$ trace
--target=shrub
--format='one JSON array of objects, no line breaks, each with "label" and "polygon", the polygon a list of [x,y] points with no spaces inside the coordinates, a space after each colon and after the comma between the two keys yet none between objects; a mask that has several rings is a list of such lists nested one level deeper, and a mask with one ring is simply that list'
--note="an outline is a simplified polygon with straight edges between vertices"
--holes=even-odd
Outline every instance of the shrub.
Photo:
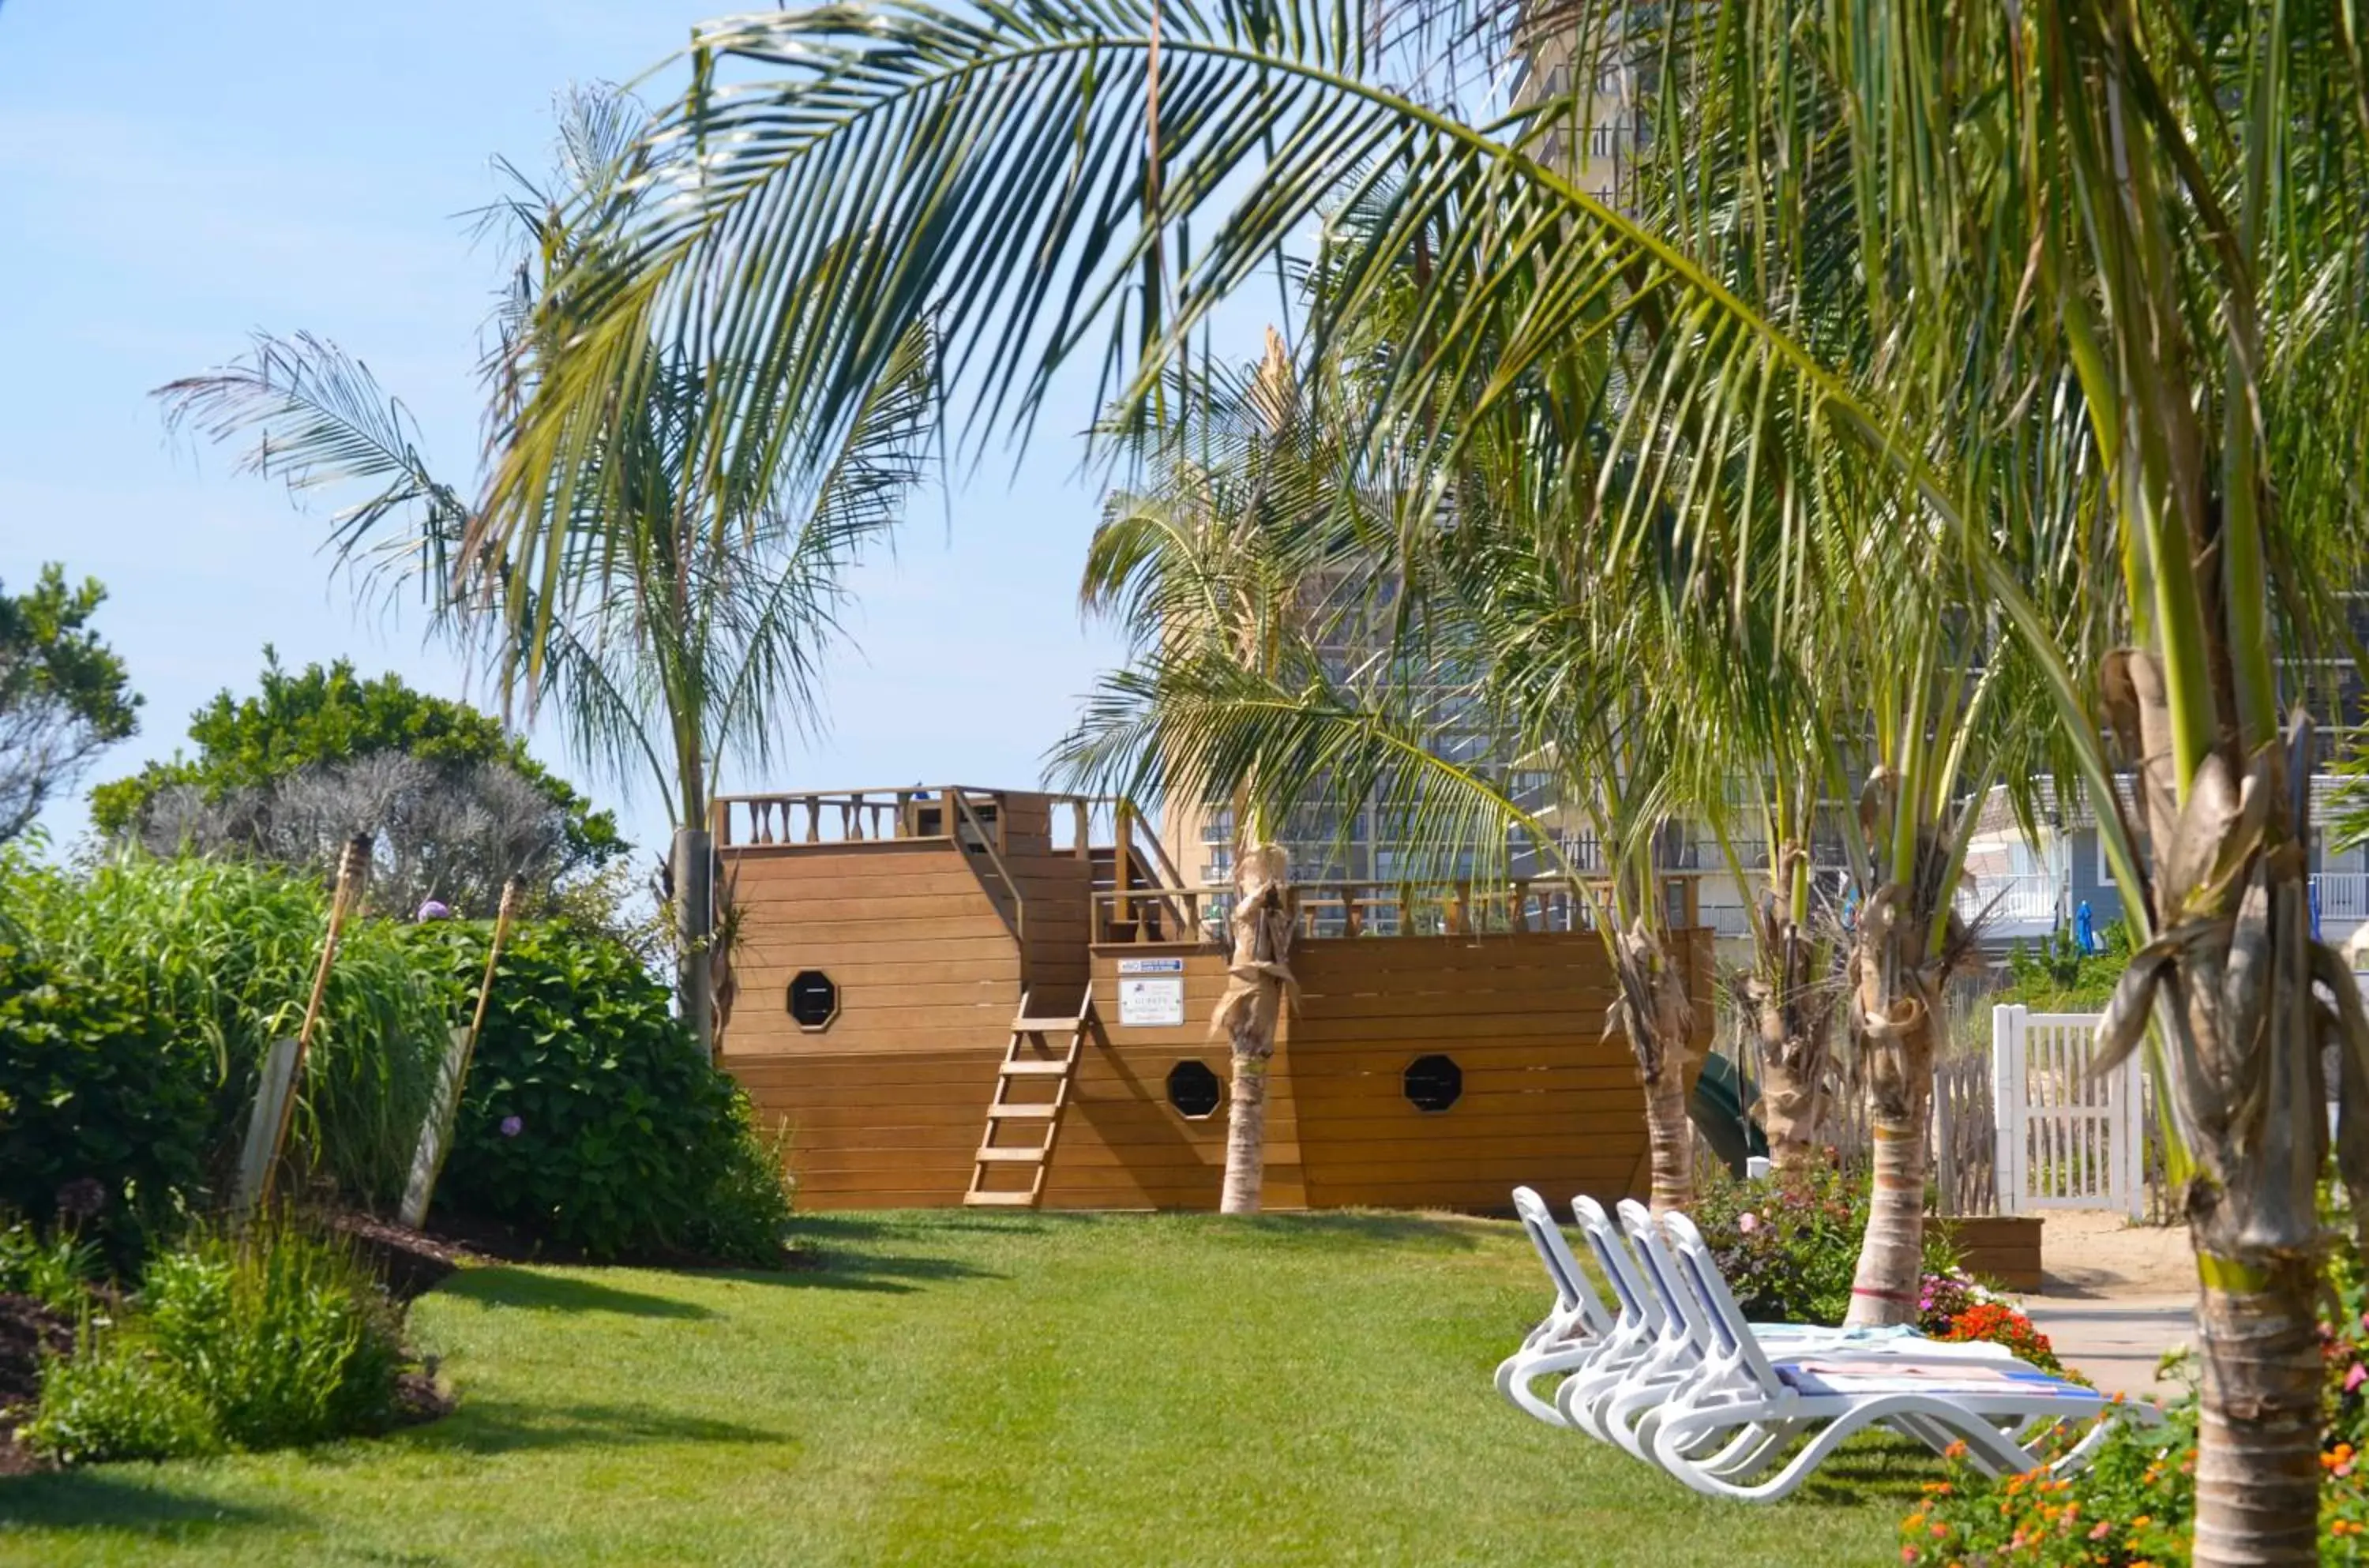
[{"label": "shrub", "polygon": [[0,1207],[30,1217],[50,1230],[63,1225],[100,1242],[119,1266],[135,1262],[151,1230],[171,1214],[175,1200],[200,1182],[212,1120],[210,1060],[128,991],[104,977],[80,976],[0,944]]},{"label": "shrub", "polygon": [[[674,1247],[755,1264],[777,1260],[787,1204],[776,1165],[755,1135],[748,1104],[728,1077],[715,1070],[669,1011],[668,994],[628,949],[608,938],[566,925],[521,926],[503,954],[438,1198],[440,1204],[523,1226],[595,1256]],[[490,928],[480,922],[438,921],[411,929],[410,940],[448,975],[459,1017],[474,1007]]]},{"label": "shrub", "polygon": [[[29,947],[77,985],[97,982],[128,998],[133,1010],[169,1027],[174,1059],[203,1062],[212,1085],[210,1169],[218,1176],[229,1169],[245,1127],[261,1062],[272,1041],[297,1032],[327,921],[328,896],[305,879],[252,864],[129,853],[103,864],[84,879],[53,875],[22,876],[11,889]],[[358,1200],[385,1199],[400,1191],[426,1106],[434,1047],[447,1036],[447,996],[412,959],[395,926],[364,920],[348,925],[310,1055],[299,1106],[298,1135],[338,1188]]]},{"label": "shrub", "polygon": [[36,1450],[66,1460],[174,1458],[233,1448],[259,1450],[385,1429],[398,1413],[397,1378],[404,1365],[395,1313],[346,1245],[284,1224],[266,1224],[235,1239],[211,1233],[154,1259],[125,1321],[103,1331],[86,1330],[78,1356],[50,1367],[26,1439]]},{"label": "shrub", "polygon": [[2100,928],[2101,952],[2083,953],[2069,930],[2055,932],[2030,946],[2019,942],[2010,948],[2008,957],[2009,984],[1989,1000],[1997,1005],[2021,1003],[2039,1013],[2081,1013],[2100,1011],[2132,957],[2133,946],[2127,925],[2117,920]]},{"label": "shrub", "polygon": [[220,1452],[224,1444],[212,1413],[199,1397],[169,1375],[154,1356],[118,1343],[111,1335],[84,1335],[82,1353],[72,1359],[50,1362],[42,1377],[40,1402],[32,1420],[19,1429],[19,1439],[35,1452],[63,1463],[191,1458]]},{"label": "shrub", "polygon": [[45,1241],[30,1223],[20,1219],[0,1226],[0,1294],[25,1295],[70,1316],[80,1311],[86,1302],[89,1285],[101,1270],[101,1254],[97,1243],[82,1239],[74,1230],[62,1227],[54,1238]]},{"label": "shrub", "polygon": [[[1717,1174],[1703,1186],[1692,1214],[1747,1317],[1757,1321],[1839,1324],[1849,1311],[1853,1281],[1868,1215],[1868,1185],[1831,1168],[1742,1181]],[[1924,1269],[1932,1275],[1951,1272],[1957,1263],[1951,1244],[1943,1237],[1928,1236]]]}]

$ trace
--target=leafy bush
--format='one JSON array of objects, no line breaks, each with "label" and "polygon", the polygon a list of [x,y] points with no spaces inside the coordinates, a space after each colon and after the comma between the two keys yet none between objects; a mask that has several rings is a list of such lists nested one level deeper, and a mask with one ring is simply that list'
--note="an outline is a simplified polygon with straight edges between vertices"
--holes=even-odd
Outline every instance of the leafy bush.
[{"label": "leafy bush", "polygon": [[2035,1012],[2084,1013],[2101,1010],[2129,962],[2133,950],[2129,929],[2118,920],[2100,928],[2101,953],[2087,954],[2077,945],[2071,933],[2060,931],[2030,946],[2018,942],[2008,955],[2009,984],[1990,1000],[1997,1005],[2023,1004]]},{"label": "leafy bush", "polygon": [[[1718,1174],[1704,1185],[1692,1214],[1748,1318],[1757,1321],[1839,1324],[1848,1314],[1860,1246],[1868,1218],[1869,1193],[1866,1182],[1829,1168],[1742,1181]],[[1957,1264],[1952,1245],[1944,1237],[1928,1235],[1924,1271],[1935,1275],[1951,1273]]]},{"label": "leafy bush", "polygon": [[[126,998],[132,1010],[168,1027],[171,1059],[202,1063],[212,1085],[210,1166],[217,1176],[231,1166],[269,1045],[298,1029],[327,921],[328,896],[306,879],[252,864],[187,857],[164,861],[132,853],[99,866],[86,878],[54,873],[20,873],[6,887],[29,949],[76,986],[95,983]],[[297,1125],[300,1138],[341,1191],[360,1200],[384,1199],[400,1191],[426,1106],[435,1047],[447,1036],[447,996],[415,962],[395,926],[366,920],[349,923],[308,1060]],[[132,1139],[95,1123],[91,1135]]]},{"label": "leafy bush", "polygon": [[287,1225],[269,1223],[235,1239],[211,1234],[153,1259],[126,1320],[103,1331],[86,1330],[79,1354],[45,1373],[41,1402],[24,1436],[35,1450],[69,1461],[186,1457],[230,1448],[259,1450],[385,1429],[398,1414],[397,1379],[405,1364],[395,1311],[346,1245]]},{"label": "leafy bush", "polygon": [[0,1207],[35,1219],[46,1230],[66,1226],[100,1242],[119,1265],[135,1261],[153,1228],[171,1213],[175,1199],[200,1184],[212,1119],[211,1065],[207,1053],[180,1038],[129,990],[101,976],[78,976],[6,945],[0,945]]},{"label": "leafy bush", "polygon": [[[521,1225],[595,1256],[675,1247],[753,1264],[776,1261],[787,1207],[776,1162],[756,1136],[747,1102],[728,1077],[715,1070],[669,1011],[668,994],[626,947],[597,934],[561,925],[521,926],[503,953],[439,1195],[439,1204]],[[449,977],[456,1017],[473,1011],[490,929],[482,922],[437,921],[411,929],[409,940]]]},{"label": "leafy bush", "polygon": [[223,1443],[212,1412],[195,1393],[167,1374],[152,1356],[117,1346],[110,1337],[85,1337],[83,1352],[71,1359],[51,1362],[43,1374],[40,1402],[33,1419],[19,1429],[19,1438],[37,1453],[63,1463],[191,1458],[220,1452]]},{"label": "leafy bush", "polygon": [[74,1229],[62,1227],[54,1238],[45,1241],[30,1223],[20,1219],[0,1226],[0,1294],[25,1295],[69,1315],[79,1312],[86,1302],[89,1284],[101,1271],[101,1255],[97,1243],[82,1239]]}]

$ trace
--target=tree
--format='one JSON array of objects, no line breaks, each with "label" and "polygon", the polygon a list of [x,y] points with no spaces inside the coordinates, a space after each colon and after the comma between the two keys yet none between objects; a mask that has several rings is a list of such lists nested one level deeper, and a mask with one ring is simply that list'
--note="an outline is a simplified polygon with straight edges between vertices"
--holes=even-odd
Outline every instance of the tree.
[{"label": "tree", "polygon": [[[1338,422],[1321,418],[1294,375],[1280,338],[1270,330],[1266,358],[1247,374],[1178,375],[1171,391],[1182,418],[1127,424],[1119,438],[1146,482],[1113,494],[1089,548],[1079,597],[1085,611],[1120,620],[1137,653],[1167,660],[1212,660],[1258,679],[1276,679],[1323,615],[1324,565],[1288,547],[1294,532],[1336,504],[1330,482],[1339,472]],[[1179,756],[1164,799],[1225,806],[1233,822],[1230,979],[1213,1013],[1212,1032],[1229,1039],[1232,1064],[1221,1213],[1257,1213],[1263,1190],[1268,1072],[1289,980],[1288,954],[1299,918],[1288,849],[1275,841],[1293,803],[1263,787],[1255,767],[1213,796],[1188,757]],[[1293,780],[1293,795],[1303,798],[1307,781]]]},{"label": "tree", "polygon": [[[1500,514],[1521,483],[1475,472],[1460,488],[1455,534],[1401,541],[1391,523],[1407,489],[1424,480],[1420,463],[1360,460],[1358,375],[1331,362],[1302,382],[1271,337],[1266,360],[1249,375],[1181,374],[1168,387],[1152,450],[1165,459],[1157,495],[1123,494],[1089,552],[1089,601],[1124,604],[1134,634],[1135,666],[1108,679],[1061,753],[1078,782],[1147,798],[1230,800],[1238,821],[1276,820],[1316,800],[1352,818],[1369,804],[1425,863],[1405,872],[1413,880],[1498,880],[1517,838],[1563,873],[1591,913],[1621,992],[1610,1022],[1633,1048],[1645,1097],[1655,1207],[1681,1207],[1691,1196],[1692,1150],[1683,1082],[1693,1017],[1656,875],[1656,846],[1668,807],[1673,709],[1597,679],[1611,631],[1584,611],[1594,597]],[[1257,1113],[1261,1073],[1242,1067],[1269,1052],[1292,908],[1279,889],[1283,851],[1252,837],[1238,864],[1234,974],[1219,1019],[1233,1027],[1238,1071],[1226,1201],[1234,1202],[1246,1110]],[[1558,833],[1516,798],[1505,777],[1515,759],[1554,775],[1600,854],[1583,867],[1565,858]],[[1495,741],[1495,768],[1470,754],[1478,736]]]},{"label": "tree", "polygon": [[[932,311],[955,364],[978,357],[1000,426],[1024,428],[1058,365],[1102,324],[1129,397],[1144,397],[1208,311],[1344,196],[1390,189],[1310,320],[1310,353],[1406,280],[1389,261],[1437,225],[1461,262],[1450,287],[1422,282],[1416,349],[1385,370],[1373,423],[1428,427],[1513,406],[1578,346],[1644,333],[1587,493],[1615,553],[1634,517],[1665,516],[1691,557],[1734,563],[1768,493],[1797,497],[1812,521],[1777,563],[1791,570],[1837,531],[1874,571],[1954,555],[2054,707],[2064,761],[2099,811],[2103,846],[2143,942],[2100,1035],[2110,1059],[2153,1036],[2186,1164],[2204,1361],[2195,1557],[2202,1563],[2312,1561],[2318,1432],[2316,1178],[2326,1162],[2319,1045],[2340,1045],[2340,1162],[2369,1217],[2369,1025],[2345,967],[2308,937],[2310,726],[2286,718],[2274,648],[2325,640],[2328,589],[2357,566],[2369,429],[2369,129],[2363,42],[2349,8],[2044,0],[2022,6],[1745,4],[1620,15],[1661,32],[1628,38],[1651,64],[1654,143],[1721,173],[1683,225],[1631,219],[1581,192],[1541,155],[1569,97],[1485,131],[1389,80],[1394,33],[1374,8],[1242,0],[1183,15],[1138,4],[958,16],[885,3],[743,20],[699,35],[692,87],[659,131],[685,152],[666,202],[619,232],[610,262],[566,292],[570,332],[505,441],[481,532],[508,549],[534,535],[544,500],[583,485],[585,430],[607,418],[655,320],[695,320],[720,340],[784,344],[783,356],[714,391],[712,418],[727,426],[756,400],[798,406],[819,431],[843,426],[899,330]],[[1950,750],[1879,785],[1866,818],[1896,938],[1861,943],[1857,1027],[1896,1030],[1920,985],[1928,843]],[[1931,755],[1930,686],[1959,657],[1941,646],[1894,656],[1919,670],[1889,744]],[[2032,585],[2066,555],[2117,586],[2064,613]],[[1868,353],[1833,352],[1814,313],[1847,297]],[[772,75],[714,91],[719,53]],[[1154,71],[1171,118],[1138,135]],[[2117,770],[2136,772],[2135,820],[2122,810]],[[1784,578],[1737,575],[1748,593],[1775,593]],[[2072,519],[2063,552],[2038,525]],[[1849,265],[1802,274],[1805,255]]]},{"label": "tree", "polygon": [[[538,555],[481,549],[459,489],[435,476],[403,404],[383,392],[366,366],[320,338],[259,338],[244,361],[162,388],[169,418],[220,441],[251,439],[240,466],[303,491],[338,487],[364,492],[332,525],[342,557],[414,582],[456,639],[487,653],[509,694],[556,703],[573,750],[626,789],[655,785],[675,831],[668,879],[677,922],[680,1005],[703,1047],[712,1048],[715,964],[709,812],[727,760],[761,765],[815,722],[820,653],[836,635],[846,570],[893,527],[921,474],[934,390],[928,332],[906,329],[844,438],[809,465],[787,415],[758,415],[727,433],[715,430],[704,401],[719,371],[684,339],[650,338],[629,408],[587,449],[599,482],[545,513]],[[546,186],[505,165],[513,189],[486,218],[520,254],[488,369],[491,423],[533,395],[549,326],[540,312],[554,280],[597,263],[601,222],[617,220],[653,193],[638,109],[618,93],[588,90],[563,104],[558,176]]]},{"label": "tree", "polygon": [[71,784],[103,749],[135,733],[142,698],[129,691],[129,676],[120,659],[87,625],[107,595],[95,578],[71,589],[59,564],[45,565],[33,589],[11,597],[0,584],[0,843],[16,837],[30,826],[57,790]]},{"label": "tree", "polygon": [[432,896],[464,914],[490,917],[504,878],[517,871],[543,894],[626,853],[614,819],[543,766],[495,717],[467,704],[418,692],[393,673],[364,680],[346,658],[290,672],[269,647],[257,693],[241,698],[225,689],[192,715],[189,734],[198,750],[93,790],[93,823],[106,834],[140,840],[157,852],[228,850],[329,876],[347,836],[368,830],[379,839],[372,897],[404,912]]}]

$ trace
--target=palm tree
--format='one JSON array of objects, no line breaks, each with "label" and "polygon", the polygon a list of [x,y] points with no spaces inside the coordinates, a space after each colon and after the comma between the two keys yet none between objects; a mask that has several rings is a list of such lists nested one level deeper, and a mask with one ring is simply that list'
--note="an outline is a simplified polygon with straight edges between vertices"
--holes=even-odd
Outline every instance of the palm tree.
[{"label": "palm tree", "polygon": [[[1340,413],[1300,384],[1279,335],[1269,329],[1265,357],[1246,373],[1179,371],[1164,392],[1165,419],[1117,418],[1107,434],[1138,482],[1113,493],[1091,544],[1079,593],[1083,610],[1119,621],[1138,655],[1176,666],[1218,665],[1261,682],[1278,680],[1326,614],[1323,600],[1339,587],[1332,563],[1309,546],[1352,493],[1339,484],[1346,469]],[[1226,805],[1233,826],[1230,981],[1213,1013],[1212,1033],[1229,1038],[1232,1068],[1221,1213],[1256,1213],[1263,1190],[1268,1075],[1290,979],[1289,949],[1299,922],[1288,850],[1276,841],[1290,803],[1276,804],[1254,767],[1215,795],[1188,772],[1191,758],[1171,757],[1166,799]]]},{"label": "palm tree", "polygon": [[[572,330],[507,437],[480,535],[508,553],[533,541],[540,497],[583,484],[585,450],[659,320],[694,320],[719,340],[779,346],[715,398],[720,426],[755,399],[807,409],[817,442],[851,418],[900,330],[935,310],[954,362],[975,364],[1001,420],[1026,426],[1056,367],[1104,320],[1127,395],[1141,397],[1210,309],[1343,197],[1390,185],[1379,221],[1331,262],[1346,283],[1316,304],[1312,349],[1397,290],[1412,236],[1445,223],[1455,265],[1421,285],[1419,345],[1381,375],[1377,428],[1459,420],[1518,403],[1576,347],[1648,330],[1592,501],[1616,536],[1631,514],[1670,516],[1690,553],[1730,559],[1770,490],[1820,499],[1875,567],[1902,541],[1958,551],[2053,704],[2068,763],[2100,811],[2105,852],[2144,944],[2100,1034],[2112,1052],[2153,1036],[2189,1172],[2203,1367],[2196,1561],[2310,1562],[2318,1425],[2316,1178],[2326,1156],[2318,1046],[2340,1041],[2342,1166],[2369,1216],[2369,1033],[2344,967],[2309,939],[2305,883],[2312,729],[2283,715],[2274,644],[2307,645],[2359,551],[2369,316],[2369,132],[2361,40],[2350,8],[2048,0],[2022,6],[1745,3],[1671,11],[1654,51],[1654,148],[1714,173],[1685,229],[1624,218],[1530,154],[1564,101],[1485,131],[1389,80],[1391,33],[1376,9],[1239,0],[1166,19],[1156,46],[1162,118],[1156,147],[1131,134],[1156,55],[1149,4],[955,15],[879,3],[746,21],[700,36],[695,84],[664,129],[698,155],[669,172],[677,197],[620,232],[612,260],[566,294]],[[1926,903],[1931,737],[1915,719],[1929,686],[1896,715],[1905,762],[1869,799],[1894,941],[1862,943],[1855,1027],[1897,1029],[1942,916]],[[2031,591],[2034,518],[2073,516],[2081,557],[2113,561],[2121,591],[2069,620]],[[1803,309],[1844,291],[1865,317],[1867,353],[1835,352]],[[710,91],[721,53],[764,78]],[[1913,657],[1935,681],[1960,660],[1940,646]],[[2114,780],[2136,769],[2138,806],[2126,820]],[[1795,271],[1800,258],[1838,254],[1848,270]]]},{"label": "palm tree", "polygon": [[[713,1003],[723,956],[714,948],[709,816],[719,768],[735,760],[761,766],[815,715],[820,652],[835,635],[847,568],[893,527],[922,472],[933,394],[926,333],[905,333],[873,394],[825,465],[803,471],[769,459],[765,445],[786,440],[779,423],[742,431],[721,454],[709,441],[703,399],[712,370],[680,344],[653,346],[636,397],[586,455],[595,483],[549,522],[555,548],[532,578],[467,541],[474,523],[460,489],[435,475],[405,405],[382,390],[365,364],[322,338],[259,336],[241,361],[161,388],[168,418],[217,441],[247,441],[239,467],[304,491],[345,488],[366,492],[331,522],[341,558],[422,590],[440,625],[465,647],[490,656],[506,692],[556,704],[572,750],[625,787],[654,786],[674,830],[668,880],[676,919],[681,1012],[704,1048],[715,1047]],[[489,369],[498,408],[529,395],[537,302],[582,253],[585,214],[607,212],[636,174],[641,116],[619,95],[593,91],[564,103],[559,187],[550,191],[509,168],[513,191],[488,217],[509,230],[521,256]]]},{"label": "palm tree", "polygon": [[[1673,953],[1655,861],[1679,735],[1671,705],[1641,699],[1635,664],[1591,642],[1620,635],[1588,612],[1608,601],[1528,535],[1505,528],[1500,507],[1527,494],[1519,478],[1475,473],[1460,493],[1457,532],[1400,540],[1394,514],[1420,468],[1404,459],[1357,462],[1358,376],[1327,364],[1304,382],[1288,376],[1273,339],[1265,364],[1244,383],[1218,378],[1165,406],[1183,410],[1162,446],[1190,452],[1157,503],[1126,497],[1090,554],[1089,590],[1133,608],[1136,663],[1108,679],[1061,754],[1077,782],[1138,797],[1231,799],[1239,817],[1273,820],[1318,799],[1349,821],[1366,808],[1429,862],[1410,876],[1494,879],[1519,843],[1565,875],[1587,906],[1619,989],[1609,1024],[1631,1045],[1645,1096],[1654,1206],[1682,1207],[1692,1196],[1692,1140],[1683,1085],[1693,1011]],[[1557,777],[1560,798],[1597,853],[1574,864],[1562,843],[1568,830],[1512,792],[1505,763]],[[1301,411],[1273,438],[1241,443],[1242,388],[1299,391],[1262,405]],[[1247,944],[1272,937],[1236,909],[1236,970],[1254,978],[1270,958]],[[1511,739],[1494,771],[1461,756],[1476,731]],[[1601,669],[1619,668],[1619,681],[1583,693]],[[1210,466],[1212,448],[1233,460]]]}]

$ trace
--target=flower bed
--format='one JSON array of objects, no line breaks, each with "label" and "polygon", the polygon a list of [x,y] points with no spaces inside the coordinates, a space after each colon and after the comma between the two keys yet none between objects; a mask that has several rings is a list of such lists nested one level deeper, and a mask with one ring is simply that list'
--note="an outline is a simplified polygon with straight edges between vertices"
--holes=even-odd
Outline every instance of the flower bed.
[{"label": "flower bed", "polygon": [[2018,1358],[2048,1371],[2071,1376],[2058,1360],[2046,1335],[2008,1301],[1963,1272],[1955,1270],[1924,1276],[1920,1297],[1920,1327],[1934,1339],[1950,1342],[1986,1342],[2007,1346]]},{"label": "flower bed", "polygon": [[[2189,1562],[2197,1441],[2197,1403],[2192,1391],[2170,1406],[2165,1426],[2146,1430],[2120,1426],[2108,1439],[2087,1471],[2062,1480],[2039,1471],[1993,1482],[1959,1458],[1946,1481],[1928,1486],[1925,1500],[1904,1521],[1900,1561],[1910,1568],[2101,1565],[2105,1568],[2169,1567]],[[2319,1551],[2323,1562],[2369,1562],[2369,1299],[2359,1258],[2341,1253],[2334,1271],[2342,1311],[2321,1328],[2326,1358]]]}]

